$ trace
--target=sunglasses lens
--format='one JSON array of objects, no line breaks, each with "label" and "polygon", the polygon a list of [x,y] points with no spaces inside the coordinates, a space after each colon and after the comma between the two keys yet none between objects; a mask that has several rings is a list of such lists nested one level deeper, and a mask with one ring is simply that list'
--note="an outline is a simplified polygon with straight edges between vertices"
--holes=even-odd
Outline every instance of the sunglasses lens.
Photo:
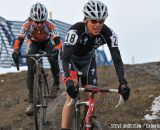
[{"label": "sunglasses lens", "polygon": [[44,22],[45,21],[39,22],[35,21],[36,24],[43,24]]},{"label": "sunglasses lens", "polygon": [[95,23],[103,24],[104,22],[104,20],[96,21],[98,20],[90,20],[92,24],[97,24]]},{"label": "sunglasses lens", "polygon": [[90,20],[92,24],[96,24],[96,20]]},{"label": "sunglasses lens", "polygon": [[98,22],[101,24],[104,23],[104,20],[102,20]]}]

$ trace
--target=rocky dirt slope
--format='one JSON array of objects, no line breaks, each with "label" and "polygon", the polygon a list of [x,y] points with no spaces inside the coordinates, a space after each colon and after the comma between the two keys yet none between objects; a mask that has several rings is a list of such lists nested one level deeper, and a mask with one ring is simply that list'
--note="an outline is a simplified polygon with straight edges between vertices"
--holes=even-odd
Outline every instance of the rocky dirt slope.
[{"label": "rocky dirt slope", "polygon": [[[125,65],[126,75],[127,80],[128,78],[129,85],[131,89],[131,93],[129,101],[117,109],[113,109],[118,99],[117,95],[111,94],[106,95],[108,96],[97,95],[97,103],[96,107],[97,107],[96,111],[98,118],[103,126],[103,130],[105,130],[108,128],[114,130],[113,124],[139,124],[144,127],[138,129],[146,129],[144,125],[149,124],[160,124],[160,119],[156,120],[148,121],[144,120],[144,115],[150,112],[150,108],[155,97],[160,96],[160,62],[156,62],[154,63],[141,64],[131,65]],[[23,71],[19,73],[11,73],[0,75],[0,130],[34,130],[34,125],[33,118],[29,117],[24,114],[25,107],[27,106],[27,98],[28,92],[26,86],[26,73],[27,72]],[[63,85],[61,85],[61,89],[58,93],[58,98],[49,100],[48,116],[48,124],[47,130],[60,130],[61,114],[62,108],[65,101],[65,96],[64,92]],[[117,88],[118,84],[116,75],[113,65],[108,67],[104,67],[98,68],[98,82],[99,82],[98,86],[103,87],[110,86],[113,88]],[[51,76],[51,72],[47,70],[49,83],[52,85]]]}]

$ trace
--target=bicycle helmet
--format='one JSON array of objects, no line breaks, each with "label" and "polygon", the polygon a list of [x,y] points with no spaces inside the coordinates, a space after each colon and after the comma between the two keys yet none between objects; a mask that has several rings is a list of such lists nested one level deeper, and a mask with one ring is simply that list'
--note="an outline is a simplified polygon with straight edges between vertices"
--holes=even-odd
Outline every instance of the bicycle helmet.
[{"label": "bicycle helmet", "polygon": [[100,1],[96,0],[89,0],[84,6],[83,10],[84,16],[88,19],[101,20],[105,20],[107,18],[108,14],[108,10],[106,5]]},{"label": "bicycle helmet", "polygon": [[30,12],[30,18],[34,21],[41,22],[47,20],[48,14],[46,7],[40,3],[37,3],[33,5]]}]

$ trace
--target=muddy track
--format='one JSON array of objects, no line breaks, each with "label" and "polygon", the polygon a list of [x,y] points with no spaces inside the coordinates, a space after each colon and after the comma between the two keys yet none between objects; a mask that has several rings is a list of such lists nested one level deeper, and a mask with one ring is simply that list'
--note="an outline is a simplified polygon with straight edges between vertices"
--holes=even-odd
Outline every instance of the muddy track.
[{"label": "muddy track", "polygon": [[[160,88],[160,62],[153,63],[142,64],[132,65],[125,65],[126,73],[129,85],[131,89],[131,94],[129,100],[126,104],[122,106],[117,109],[112,109],[118,99],[113,95],[107,95],[105,100],[98,108],[96,112],[98,116],[98,118],[101,122],[103,126],[103,130],[115,123],[119,124],[128,123],[140,123],[142,124],[147,123],[151,123],[150,122],[143,120],[145,114],[148,113],[153,101],[154,97],[159,96]],[[0,130],[34,130],[34,125],[33,118],[25,115],[24,111],[28,103],[28,93],[26,85],[26,71],[23,71],[19,73],[11,73],[0,75]],[[48,115],[47,116],[48,121],[46,130],[60,130],[61,120],[61,114],[64,102],[65,102],[65,97],[63,84],[62,83],[60,89],[57,94],[57,98],[53,99],[49,99],[49,104],[47,110]],[[118,86],[117,78],[115,72],[113,65],[108,67],[104,67],[98,68],[98,82],[100,87],[108,86]],[[48,75],[49,85],[52,86],[52,79],[50,71],[47,71]],[[160,124],[160,120],[153,120],[152,123]],[[98,96],[98,102],[102,101]],[[145,127],[139,130],[145,130]]]}]

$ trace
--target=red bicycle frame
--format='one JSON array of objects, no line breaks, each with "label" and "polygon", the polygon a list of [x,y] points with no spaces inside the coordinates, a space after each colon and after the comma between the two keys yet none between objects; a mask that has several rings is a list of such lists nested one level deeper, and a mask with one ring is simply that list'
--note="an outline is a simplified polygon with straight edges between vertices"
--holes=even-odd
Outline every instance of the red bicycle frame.
[{"label": "red bicycle frame", "polygon": [[[90,123],[91,117],[94,111],[95,101],[94,97],[93,99],[93,94],[91,94],[89,98],[89,105],[87,114],[85,120],[85,124],[86,130],[90,130],[91,124]],[[87,126],[88,126],[88,127],[87,128]]]},{"label": "red bicycle frame", "polygon": [[[88,106],[87,114],[86,114],[84,126],[85,128],[85,130],[91,130],[92,125],[92,121],[91,123],[93,116],[94,109],[95,103],[94,94],[97,93],[102,93],[106,92],[104,93],[110,92],[114,92],[118,93],[118,89],[109,89],[99,88],[95,87],[97,88],[79,88],[79,92],[81,91],[85,92],[89,92],[90,93],[89,100],[84,102],[79,102],[81,101],[77,100],[76,107],[79,106],[84,106],[84,105]],[[123,99],[121,95],[120,94],[120,98],[118,104],[115,106],[118,107],[122,102],[123,104]]]},{"label": "red bicycle frame", "polygon": [[[82,126],[83,128],[84,126],[85,130],[90,130],[94,127],[93,124],[92,119],[96,118],[93,114],[95,107],[94,109],[95,103],[94,94],[97,93],[103,93],[114,92],[118,93],[118,89],[112,89],[106,88],[108,89],[95,87],[85,88],[81,88],[81,87],[77,90],[79,90],[79,92],[88,92],[90,93],[88,101],[83,101],[85,102],[80,101],[80,97],[78,93],[78,97],[75,101],[73,98],[69,104],[71,103],[75,103],[75,126],[76,130],[81,130]],[[81,124],[80,125],[81,121],[80,116],[81,118],[80,107],[82,106],[87,106],[88,108],[87,113],[84,118],[85,118],[83,123]],[[76,72],[76,71],[74,72],[73,70],[72,75],[75,80],[81,81],[81,76],[83,75],[82,72]],[[124,101],[121,95],[120,96],[119,101],[117,105],[114,107],[117,107],[124,102]],[[78,78],[77,76],[78,74]],[[82,85],[78,85],[80,86]]]}]

